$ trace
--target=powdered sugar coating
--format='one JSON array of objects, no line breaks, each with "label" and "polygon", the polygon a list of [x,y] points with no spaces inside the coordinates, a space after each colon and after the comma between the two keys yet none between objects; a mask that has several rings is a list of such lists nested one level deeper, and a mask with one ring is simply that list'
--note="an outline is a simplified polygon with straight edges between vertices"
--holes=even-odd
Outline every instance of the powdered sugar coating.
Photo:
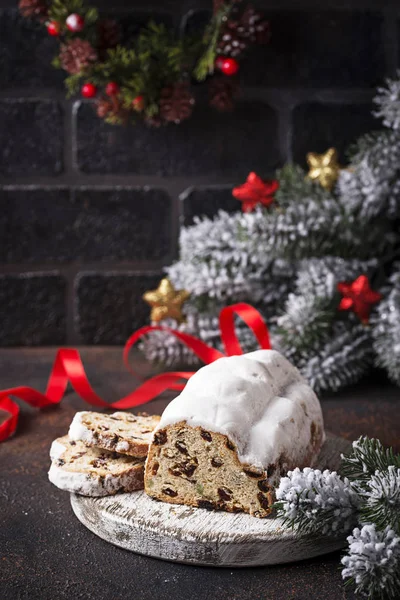
[{"label": "powdered sugar coating", "polygon": [[119,441],[116,446],[115,448],[116,452],[125,452],[129,450],[129,443],[126,441]]},{"label": "powdered sugar coating", "polygon": [[76,413],[71,423],[68,434],[71,440],[77,440],[83,441],[91,445],[95,442],[94,436],[92,431],[91,431],[84,425],[82,420],[87,413],[87,411],[83,411]]},{"label": "powdered sugar coating", "polygon": [[200,426],[206,429],[227,435],[237,446],[239,460],[246,464],[253,464],[267,469],[268,465],[277,463],[284,456],[288,465],[301,465],[319,451],[323,438],[323,421],[321,408],[316,395],[296,368],[278,352],[271,350],[260,350],[239,356],[224,357],[200,369],[188,382],[181,394],[168,405],[163,414],[157,430],[171,424],[186,421],[191,427]]},{"label": "powdered sugar coating", "polygon": [[50,456],[51,460],[55,460],[59,458],[60,458],[67,448],[67,446],[63,444],[61,440],[64,438],[60,438],[53,441],[50,450]]},{"label": "powdered sugar coating", "polygon": [[92,473],[81,473],[65,470],[54,461],[50,468],[48,475],[50,482],[62,490],[87,496],[92,496],[97,497],[115,494],[119,491],[133,491],[141,488],[142,486],[138,484],[139,479],[136,474],[134,475],[126,473],[126,474],[114,476],[109,474],[102,478]]},{"label": "powdered sugar coating", "polygon": [[152,438],[152,434],[160,419],[158,415],[141,414],[137,415],[121,412],[115,412],[110,415],[89,411],[77,412],[69,428],[69,436],[71,440],[83,442],[86,446],[100,448],[136,458],[145,458]]}]

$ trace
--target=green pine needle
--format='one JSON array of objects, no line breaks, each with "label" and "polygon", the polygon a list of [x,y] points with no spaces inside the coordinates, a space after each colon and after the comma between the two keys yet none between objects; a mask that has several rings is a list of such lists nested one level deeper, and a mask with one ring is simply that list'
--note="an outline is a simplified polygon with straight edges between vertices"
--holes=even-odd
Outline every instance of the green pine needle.
[{"label": "green pine needle", "polygon": [[213,17],[211,22],[204,33],[203,44],[205,48],[202,55],[198,61],[197,65],[194,70],[194,77],[199,81],[204,81],[208,76],[214,72],[215,59],[216,59],[218,43],[222,26],[228,17],[233,6],[224,3],[217,13]]},{"label": "green pine needle", "polygon": [[393,466],[398,469],[400,466],[400,455],[394,453],[392,448],[385,449],[379,440],[365,436],[361,436],[353,445],[352,453],[347,456],[342,456],[342,461],[341,472],[351,481],[356,481],[362,485],[366,485],[376,471],[386,472],[389,466]]}]

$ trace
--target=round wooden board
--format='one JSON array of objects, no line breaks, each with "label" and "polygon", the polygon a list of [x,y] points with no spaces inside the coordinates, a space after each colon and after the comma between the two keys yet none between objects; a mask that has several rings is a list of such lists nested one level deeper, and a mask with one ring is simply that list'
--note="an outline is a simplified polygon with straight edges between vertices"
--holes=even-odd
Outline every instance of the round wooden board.
[{"label": "round wooden board", "polygon": [[[166,560],[201,565],[228,567],[238,567],[279,564],[310,558],[342,548],[345,540],[299,534],[282,526],[282,521],[272,516],[265,519],[258,519],[245,514],[233,514],[158,502],[150,498],[142,491],[99,498],[92,498],[71,494],[71,502],[74,513],[88,529],[108,542],[137,553]],[[316,465],[320,469],[338,469],[340,462],[340,454],[349,450],[350,444],[346,440],[328,434]]]}]

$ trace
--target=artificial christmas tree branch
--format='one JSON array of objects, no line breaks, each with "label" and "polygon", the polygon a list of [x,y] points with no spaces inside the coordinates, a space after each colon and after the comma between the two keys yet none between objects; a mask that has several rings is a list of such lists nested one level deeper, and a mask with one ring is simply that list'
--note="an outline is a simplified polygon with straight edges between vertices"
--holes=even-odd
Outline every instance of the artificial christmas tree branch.
[{"label": "artificial christmas tree branch", "polygon": [[343,568],[342,575],[358,594],[371,600],[397,600],[400,595],[400,455],[394,453],[392,449],[384,449],[379,440],[362,437],[354,443],[351,455],[342,458],[341,475],[328,471],[321,472],[310,468],[296,469],[282,478],[276,492],[277,500],[275,507],[286,525],[313,534],[337,536],[348,535],[348,552],[342,559]]},{"label": "artificial christmas tree branch", "polygon": [[[233,302],[245,301],[256,305],[267,321],[272,334],[273,345],[294,362],[317,391],[336,390],[358,380],[375,364],[386,369],[391,379],[400,385],[400,264],[396,262],[400,246],[400,129],[400,82],[390,81],[388,90],[380,90],[375,102],[387,128],[363,137],[352,148],[352,163],[339,171],[336,185],[331,191],[322,186],[332,152],[321,155],[319,179],[313,180],[297,165],[287,165],[277,172],[272,195],[270,182],[252,172],[244,184],[235,188],[234,193],[238,198],[238,212],[231,214],[221,211],[213,218],[197,218],[192,226],[180,229],[180,260],[165,269],[174,285],[188,290],[191,295],[186,309],[194,333],[219,347],[218,328],[212,325],[222,305]],[[146,346],[150,357],[165,356],[162,338],[153,337]],[[179,342],[172,341],[167,345],[170,364],[177,358],[184,359],[188,352],[180,349]],[[247,350],[256,349],[250,340]]]}]

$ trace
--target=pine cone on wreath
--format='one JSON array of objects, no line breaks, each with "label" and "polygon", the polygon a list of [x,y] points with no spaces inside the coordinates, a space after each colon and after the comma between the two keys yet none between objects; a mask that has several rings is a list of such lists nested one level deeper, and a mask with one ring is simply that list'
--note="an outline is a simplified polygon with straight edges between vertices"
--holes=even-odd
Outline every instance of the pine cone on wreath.
[{"label": "pine cone on wreath", "polygon": [[22,16],[26,18],[36,18],[43,22],[47,19],[48,9],[47,4],[45,0],[20,0],[19,5],[19,10]]},{"label": "pine cone on wreath", "polygon": [[247,49],[248,43],[238,32],[239,24],[237,21],[228,21],[221,34],[221,37],[217,47],[218,54],[230,57],[238,57]]},{"label": "pine cone on wreath", "polygon": [[244,38],[249,40],[250,43],[264,44],[268,43],[270,39],[270,26],[269,21],[265,19],[263,15],[253,7],[249,6],[245,10],[241,16],[239,25],[237,29],[238,33]]},{"label": "pine cone on wreath", "polygon": [[113,106],[111,101],[105,98],[102,98],[97,101],[96,106],[96,111],[99,118],[105,119],[113,109]]},{"label": "pine cone on wreath", "polygon": [[159,115],[157,114],[158,115],[150,116],[145,116],[144,119],[145,123],[149,126],[151,127],[158,128],[162,125],[162,121]]},{"label": "pine cone on wreath", "polygon": [[91,45],[88,41],[80,39],[74,39],[61,46],[60,59],[62,68],[70,74],[76,74],[88,66],[98,58],[96,50]]},{"label": "pine cone on wreath", "polygon": [[213,10],[214,14],[217,13],[224,4],[225,2],[225,0],[213,0]]},{"label": "pine cone on wreath", "polygon": [[97,108],[96,112],[99,117],[105,119],[107,123],[114,124],[126,124],[129,118],[129,112],[123,105],[121,101],[117,96],[114,96],[109,99],[103,98],[99,100],[97,104]]},{"label": "pine cone on wreath", "polygon": [[215,77],[210,80],[209,89],[209,101],[211,106],[222,112],[227,112],[233,110],[234,106],[234,96],[237,90],[237,83],[230,78],[222,77]]},{"label": "pine cone on wreath", "polygon": [[119,25],[114,19],[106,18],[99,21],[98,26],[98,48],[101,53],[110,48],[115,48],[121,40],[121,30]]},{"label": "pine cone on wreath", "polygon": [[160,115],[163,120],[169,122],[173,122],[177,124],[191,116],[193,107],[195,101],[187,83],[185,82],[177,82],[161,90],[160,101],[159,105],[160,109]]}]

